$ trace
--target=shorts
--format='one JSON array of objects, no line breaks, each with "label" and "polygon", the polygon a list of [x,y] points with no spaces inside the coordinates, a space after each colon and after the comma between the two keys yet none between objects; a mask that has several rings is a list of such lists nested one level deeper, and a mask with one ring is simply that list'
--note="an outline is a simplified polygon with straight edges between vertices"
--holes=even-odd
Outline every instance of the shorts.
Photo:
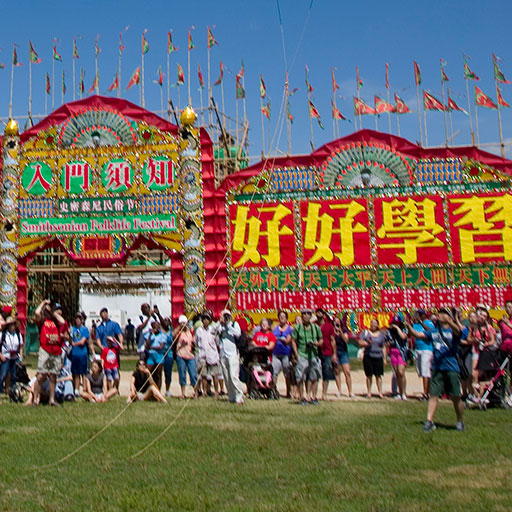
[{"label": "shorts", "polygon": [[349,358],[348,351],[337,351],[337,355],[338,363],[339,365],[350,364],[350,360]]},{"label": "shorts", "polygon": [[433,359],[433,352],[429,350],[416,350],[416,368],[418,376],[422,378],[431,378],[432,372],[431,368]]},{"label": "shorts", "polygon": [[461,381],[459,372],[449,371],[433,370],[430,382],[430,395],[433,396],[439,397],[445,394],[452,397],[461,397]]},{"label": "shorts", "polygon": [[200,377],[217,376],[219,373],[220,364],[219,363],[215,364],[209,364],[204,361],[200,361],[202,362],[198,362],[198,374]]},{"label": "shorts", "polygon": [[71,373],[74,375],[84,375],[88,373],[88,365],[87,354],[77,356],[72,354],[71,357]]},{"label": "shorts", "polygon": [[104,371],[107,381],[114,381],[119,380],[119,369],[117,368],[114,368],[110,369],[105,369]]},{"label": "shorts", "polygon": [[321,376],[321,363],[319,357],[313,357],[310,359],[299,356],[297,362],[295,366],[295,375],[297,383],[298,384],[308,381],[310,382],[319,380]]},{"label": "shorts", "polygon": [[365,376],[368,378],[373,376],[378,377],[383,376],[384,370],[384,362],[382,357],[375,358],[368,356],[363,356],[363,365]]},{"label": "shorts", "polygon": [[472,346],[461,345],[459,349],[459,367],[461,363],[464,365],[468,377],[472,376],[473,370],[473,362],[472,364],[473,359]]},{"label": "shorts", "polygon": [[322,379],[325,381],[334,380],[334,372],[332,362],[332,356],[321,356]]},{"label": "shorts", "polygon": [[390,361],[392,366],[397,366],[401,365],[402,366],[406,366],[406,364],[403,359],[402,355],[399,349],[397,348],[391,348],[390,353]]},{"label": "shorts", "polygon": [[38,359],[37,372],[43,374],[49,373],[52,374],[59,374],[62,367],[62,359],[60,355],[56,355],[50,354],[42,348],[39,349]]}]

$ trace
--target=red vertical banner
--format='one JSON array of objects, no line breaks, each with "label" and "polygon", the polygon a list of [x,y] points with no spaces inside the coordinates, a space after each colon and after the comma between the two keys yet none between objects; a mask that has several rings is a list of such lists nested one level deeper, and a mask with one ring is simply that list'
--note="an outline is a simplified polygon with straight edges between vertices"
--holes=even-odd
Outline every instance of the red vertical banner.
[{"label": "red vertical banner", "polygon": [[331,200],[305,201],[300,204],[303,251],[303,259],[305,267],[316,266],[320,267],[331,266],[344,267],[354,265],[371,265],[368,207],[367,199],[341,199],[339,200]]},{"label": "red vertical banner", "polygon": [[293,202],[282,202],[278,203],[231,204],[229,208],[231,244],[231,262],[234,269],[248,267],[271,268],[283,266],[296,266],[296,256],[293,207]]},{"label": "red vertical banner", "polygon": [[453,247],[453,255],[454,263],[460,263],[469,264],[476,263],[512,261],[512,194],[499,194],[451,195],[447,197],[450,228]]},{"label": "red vertical banner", "polygon": [[442,198],[438,196],[419,196],[415,195],[410,197],[374,198],[375,236],[379,264],[389,265],[394,264],[437,264],[448,263],[447,235],[445,231]]}]

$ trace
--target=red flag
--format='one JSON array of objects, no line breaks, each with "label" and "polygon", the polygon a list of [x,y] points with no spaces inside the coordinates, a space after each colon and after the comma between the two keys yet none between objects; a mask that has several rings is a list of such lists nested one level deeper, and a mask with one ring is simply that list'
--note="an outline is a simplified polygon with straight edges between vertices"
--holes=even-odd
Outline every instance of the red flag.
[{"label": "red flag", "polygon": [[271,112],[270,107],[270,101],[268,101],[267,105],[262,105],[261,110],[262,114],[269,120],[270,120],[270,116]]},{"label": "red flag", "polygon": [[506,108],[510,108],[510,104],[506,102],[502,96],[502,95],[500,90],[498,86],[497,91],[497,100],[499,105],[504,107]]},{"label": "red flag", "polygon": [[94,80],[89,90],[88,89],[88,94],[92,93],[99,85],[99,73],[100,72],[96,73]]},{"label": "red flag", "polygon": [[335,119],[346,120],[346,119],[337,108],[335,105],[333,100],[331,100],[332,110],[332,115],[333,119]]},{"label": "red flag", "polygon": [[201,90],[202,89],[206,86],[205,85],[201,69],[199,63],[198,65],[198,77]]},{"label": "red flag", "polygon": [[367,115],[374,114],[376,113],[374,109],[367,104],[362,100],[356,97],[354,97],[354,114],[357,115]]},{"label": "red flag", "polygon": [[396,94],[394,96],[396,105],[395,106],[395,113],[399,114],[403,114],[410,113],[410,109],[409,108],[403,100]]},{"label": "red flag", "polygon": [[360,67],[356,66],[356,81],[357,89],[360,89],[363,85],[363,83],[361,79],[360,80],[359,72],[359,68]]},{"label": "red flag", "polygon": [[215,39],[211,30],[210,27],[207,27],[207,48],[210,49],[215,45],[217,45],[219,44]]},{"label": "red flag", "polygon": [[447,109],[446,108],[443,104],[443,103],[438,100],[432,95],[426,91],[423,91],[423,98],[424,108],[425,110],[440,111],[444,111]]},{"label": "red flag", "polygon": [[493,102],[491,98],[486,95],[479,87],[475,85],[475,102],[476,106],[480,106],[486,108],[497,109],[497,105]]},{"label": "red flag", "polygon": [[385,75],[386,87],[388,89],[390,88],[389,79],[389,63],[386,63],[386,71]]},{"label": "red flag", "polygon": [[51,86],[49,74],[47,72],[46,74],[46,93],[49,94],[50,94],[51,90]]},{"label": "red flag", "polygon": [[452,111],[459,111],[463,112],[467,114],[467,112],[462,108],[448,95],[448,101],[447,110]]},{"label": "red flag", "polygon": [[128,90],[133,86],[140,83],[140,66],[136,68],[136,69],[132,75],[128,84],[126,90]]},{"label": "red flag", "polygon": [[220,85],[222,83],[223,77],[223,64],[221,60],[220,62],[220,71],[219,78],[215,81],[214,86]]},{"label": "red flag", "polygon": [[340,89],[339,88],[339,86],[336,82],[334,71],[334,68],[331,69],[332,80],[332,84],[333,94],[336,94],[336,90]]},{"label": "red flag", "polygon": [[395,111],[395,107],[392,104],[385,101],[378,96],[376,94],[374,97],[375,107],[375,111],[378,115],[379,114],[387,112],[393,113]]},{"label": "red flag", "polygon": [[161,86],[163,86],[163,75],[162,71],[161,66],[159,66],[157,74],[157,84]]},{"label": "red flag", "polygon": [[111,92],[112,90],[116,90],[120,88],[119,87],[118,73],[116,73],[113,80],[112,84],[109,86],[108,91]]},{"label": "red flag", "polygon": [[180,85],[185,83],[185,77],[183,69],[180,64],[177,64],[177,84]]},{"label": "red flag", "polygon": [[446,62],[442,59],[440,59],[441,80],[442,83],[449,81],[449,79],[445,72],[444,67],[446,64]]},{"label": "red flag", "polygon": [[415,60],[414,63],[414,68],[415,82],[416,86],[419,86],[421,83],[421,74],[419,66]]}]

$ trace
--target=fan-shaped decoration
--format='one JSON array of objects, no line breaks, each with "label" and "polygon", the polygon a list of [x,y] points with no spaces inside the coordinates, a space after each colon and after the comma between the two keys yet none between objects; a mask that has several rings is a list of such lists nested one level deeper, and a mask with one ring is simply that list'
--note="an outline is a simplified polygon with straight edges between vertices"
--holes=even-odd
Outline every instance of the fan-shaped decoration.
[{"label": "fan-shaped decoration", "polygon": [[384,144],[377,144],[365,142],[353,142],[338,148],[330,155],[322,166],[323,186],[327,188],[332,187],[359,187],[363,185],[377,186],[388,185],[407,185],[413,183],[415,161],[405,156],[389,146]]},{"label": "fan-shaped decoration", "polygon": [[121,113],[111,108],[105,107],[101,108],[95,107],[90,107],[77,114],[73,114],[63,123],[59,131],[58,140],[59,144],[64,147],[92,147],[97,146],[132,145],[136,143],[137,137],[135,130],[130,120]]}]

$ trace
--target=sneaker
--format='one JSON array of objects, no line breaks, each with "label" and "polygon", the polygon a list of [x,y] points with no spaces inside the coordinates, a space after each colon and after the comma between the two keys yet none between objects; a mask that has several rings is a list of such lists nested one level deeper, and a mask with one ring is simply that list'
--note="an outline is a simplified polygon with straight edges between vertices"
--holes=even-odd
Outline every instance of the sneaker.
[{"label": "sneaker", "polygon": [[426,420],[423,426],[423,432],[426,433],[432,432],[436,430],[436,427],[433,421]]},{"label": "sneaker", "polygon": [[403,394],[402,393],[401,398],[403,401],[407,401],[408,399],[406,395],[407,394]]},{"label": "sneaker", "polygon": [[401,395],[397,394],[395,396],[394,394],[394,399],[397,400],[401,400]]},{"label": "sneaker", "polygon": [[170,390],[166,392],[166,397],[172,397],[172,394]]},{"label": "sneaker", "polygon": [[311,405],[319,405],[319,403],[318,399],[312,399],[311,401]]},{"label": "sneaker", "polygon": [[350,399],[355,399],[356,397],[357,396],[353,393],[350,394]]},{"label": "sneaker", "polygon": [[479,399],[472,394],[469,394],[466,399],[467,402],[474,403],[474,404],[478,403]]},{"label": "sneaker", "polygon": [[458,421],[455,427],[456,431],[460,432],[464,432],[465,430],[465,425],[462,421]]},{"label": "sneaker", "polygon": [[300,405],[302,406],[306,406],[310,404],[309,403],[306,399],[301,399],[300,401]]}]

